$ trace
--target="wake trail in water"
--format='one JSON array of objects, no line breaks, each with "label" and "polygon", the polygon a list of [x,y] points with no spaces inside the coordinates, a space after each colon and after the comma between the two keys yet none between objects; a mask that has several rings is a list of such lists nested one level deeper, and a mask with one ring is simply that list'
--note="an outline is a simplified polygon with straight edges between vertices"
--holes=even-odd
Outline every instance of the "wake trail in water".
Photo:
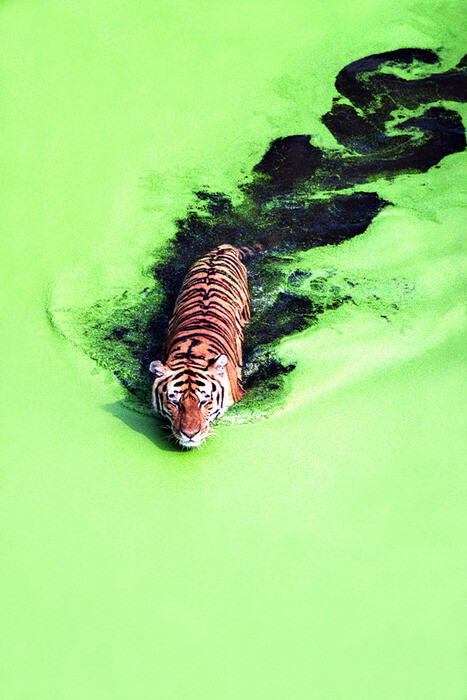
[{"label": "wake trail in water", "polygon": [[[467,101],[466,59],[443,71],[437,53],[427,49],[406,48],[365,57],[342,68],[335,81],[338,94],[322,120],[336,140],[336,148],[319,148],[308,135],[298,134],[275,139],[253,171],[250,182],[239,186],[243,198],[237,205],[223,192],[198,191],[196,204],[176,223],[175,237],[155,252],[156,262],[148,272],[148,286],[142,291],[127,290],[86,307],[60,305],[59,293],[54,295],[49,312],[54,325],[102,367],[112,372],[127,390],[133,407],[150,410],[149,360],[159,356],[173,306],[185,274],[193,262],[223,242],[239,246],[260,242],[269,252],[249,265],[253,316],[245,332],[244,375],[248,396],[230,412],[229,418],[239,420],[265,415],[285,404],[284,377],[295,369],[296,361],[287,357],[288,338],[313,327],[314,334],[306,333],[306,353],[339,357],[340,342],[322,343],[322,321],[331,314],[347,320],[354,333],[341,338],[346,352],[359,360],[348,361],[326,378],[311,377],[314,397],[328,393],[357,375],[388,363],[404,361],[439,342],[450,325],[437,319],[422,330],[409,348],[402,335],[395,335],[384,319],[396,313],[393,289],[384,282],[382,294],[368,291],[382,282],[325,274],[319,279],[296,262],[298,254],[327,245],[328,259],[334,261],[337,245],[358,238],[393,202],[368,188],[398,178],[406,178],[408,174],[429,172],[445,157],[466,149],[465,131],[459,112],[442,104]],[[361,330],[351,309],[363,302],[359,296],[364,287],[368,290]],[[405,299],[407,282],[401,278],[397,294]],[[386,323],[385,332],[380,334],[373,319]]]}]

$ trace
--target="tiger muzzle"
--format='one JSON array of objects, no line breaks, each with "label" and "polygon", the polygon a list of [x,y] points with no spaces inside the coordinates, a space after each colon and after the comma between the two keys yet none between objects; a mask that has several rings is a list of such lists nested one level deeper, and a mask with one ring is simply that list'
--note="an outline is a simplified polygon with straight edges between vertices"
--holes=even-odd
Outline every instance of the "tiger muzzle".
[{"label": "tiger muzzle", "polygon": [[178,431],[187,438],[191,439],[200,433],[202,429],[202,417],[199,409],[197,400],[190,397],[189,396],[180,408]]}]

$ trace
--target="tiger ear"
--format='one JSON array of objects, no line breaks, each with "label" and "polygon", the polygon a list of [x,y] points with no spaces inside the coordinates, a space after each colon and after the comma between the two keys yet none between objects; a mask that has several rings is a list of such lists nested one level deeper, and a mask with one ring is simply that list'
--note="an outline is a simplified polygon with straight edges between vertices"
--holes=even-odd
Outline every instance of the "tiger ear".
[{"label": "tiger ear", "polygon": [[150,372],[156,375],[157,376],[161,376],[165,374],[167,370],[167,368],[159,361],[155,360],[150,363],[149,368]]},{"label": "tiger ear", "polygon": [[210,373],[217,377],[221,377],[224,373],[224,369],[227,364],[228,360],[227,356],[224,354],[222,354],[217,357],[213,363],[209,368]]}]

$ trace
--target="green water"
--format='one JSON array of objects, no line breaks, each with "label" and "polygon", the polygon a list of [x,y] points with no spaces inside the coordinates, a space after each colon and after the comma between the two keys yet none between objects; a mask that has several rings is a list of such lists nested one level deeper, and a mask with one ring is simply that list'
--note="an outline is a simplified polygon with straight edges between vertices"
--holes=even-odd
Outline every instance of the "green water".
[{"label": "green water", "polygon": [[316,325],[284,341],[279,352],[298,363],[287,379],[287,405],[266,421],[221,426],[201,451],[174,452],[149,417],[121,410],[122,387],[52,331],[45,312],[51,298],[64,304],[86,302],[126,288],[141,289],[155,244],[168,239],[200,186],[230,192],[258,161],[273,138],[290,133],[313,133],[317,143],[330,146],[334,140],[318,119],[330,108],[335,75],[345,64],[367,54],[411,45],[437,49],[448,66],[461,59],[466,34],[461,3],[452,2],[249,2],[21,1],[9,0],[1,5],[2,269],[7,291],[2,304],[1,629],[1,700],[181,698],[454,699],[465,697],[465,439],[463,375],[465,320],[462,303],[465,262],[465,154],[454,154],[426,174],[405,176],[370,187],[397,205],[381,212],[365,233],[337,247],[316,249],[300,256],[303,268],[329,280],[329,289],[357,282],[356,303],[325,312]]}]

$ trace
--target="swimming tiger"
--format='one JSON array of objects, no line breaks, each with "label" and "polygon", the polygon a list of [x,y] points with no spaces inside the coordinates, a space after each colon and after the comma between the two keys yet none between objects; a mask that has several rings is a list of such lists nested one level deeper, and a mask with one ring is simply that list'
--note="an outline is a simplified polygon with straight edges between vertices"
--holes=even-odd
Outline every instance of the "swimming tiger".
[{"label": "swimming tiger", "polygon": [[241,383],[243,329],[250,318],[250,300],[244,261],[263,248],[259,245],[237,248],[227,243],[217,247],[194,264],[185,277],[170,320],[162,352],[162,362],[156,360],[150,363],[150,371],[155,374],[152,392],[154,410],[170,420],[173,434],[180,445],[187,448],[198,447],[208,435],[210,424],[224,413],[228,407],[240,400],[245,393]]}]

